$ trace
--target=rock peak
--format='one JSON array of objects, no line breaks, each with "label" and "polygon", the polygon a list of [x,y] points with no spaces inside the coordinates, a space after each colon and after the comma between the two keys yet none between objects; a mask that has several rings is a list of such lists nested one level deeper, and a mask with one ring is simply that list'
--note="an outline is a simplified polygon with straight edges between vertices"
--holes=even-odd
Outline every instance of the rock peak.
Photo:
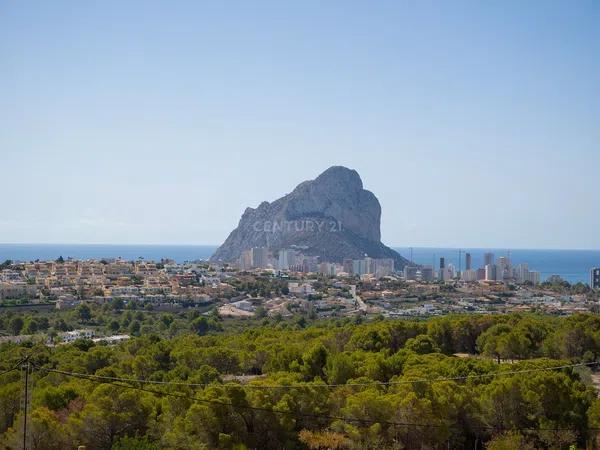
[{"label": "rock peak", "polygon": [[290,193],[270,203],[262,202],[256,209],[247,208],[239,222],[238,226],[211,258],[211,260],[233,262],[246,250],[257,247],[268,247],[274,254],[283,248],[301,247],[307,256],[320,256],[324,261],[339,262],[346,258],[355,259],[364,258],[365,254],[373,258],[391,258],[395,260],[397,269],[401,269],[407,262],[398,253],[380,243],[380,226],[381,208],[379,202],[373,193],[363,188],[363,184],[358,171],[341,166],[332,166],[319,175],[316,179],[303,182]]},{"label": "rock peak", "polygon": [[334,182],[343,184],[349,187],[354,187],[360,189],[364,188],[360,176],[356,170],[350,169],[343,166],[331,166],[319,175],[315,180],[315,182]]}]

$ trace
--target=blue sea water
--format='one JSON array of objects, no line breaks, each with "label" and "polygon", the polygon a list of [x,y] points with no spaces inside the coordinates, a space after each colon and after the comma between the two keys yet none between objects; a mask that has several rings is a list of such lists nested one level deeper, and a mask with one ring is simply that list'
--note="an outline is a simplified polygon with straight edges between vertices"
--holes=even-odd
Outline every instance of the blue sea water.
[{"label": "blue sea water", "polygon": [[[208,259],[218,246],[206,245],[135,245],[49,244],[0,244],[0,262],[9,259],[16,261],[51,260],[59,257],[80,259],[121,258],[128,260],[134,260],[141,258],[158,261],[162,258],[169,258],[179,262]],[[579,282],[589,283],[589,270],[593,267],[600,267],[600,250],[533,250],[517,249],[510,251],[510,258],[513,264],[528,263],[531,270],[541,271],[542,281],[555,273],[572,283]],[[451,263],[459,269],[459,249],[416,247],[412,249],[413,261],[418,264],[432,264],[439,265],[439,258],[444,257],[447,264]],[[477,268],[483,266],[483,254],[489,251],[495,254],[496,259],[501,256],[509,256],[507,249],[472,249],[464,248],[462,252],[462,268],[464,269],[464,252],[471,252],[473,268]],[[395,249],[410,260],[410,249],[406,247]]]},{"label": "blue sea water", "polygon": [[51,260],[57,259],[60,255],[64,258],[84,259],[119,258],[127,260],[136,260],[140,258],[157,261],[168,258],[180,262],[209,259],[218,246],[188,245],[117,245],[95,244],[0,244],[0,262],[9,259],[16,261]]}]

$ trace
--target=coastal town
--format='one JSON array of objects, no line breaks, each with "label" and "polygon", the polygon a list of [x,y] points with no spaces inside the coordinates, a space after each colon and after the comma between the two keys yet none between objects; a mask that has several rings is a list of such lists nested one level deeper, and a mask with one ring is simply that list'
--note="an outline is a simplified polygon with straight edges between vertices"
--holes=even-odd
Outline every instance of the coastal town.
[{"label": "coastal town", "polygon": [[[219,264],[201,260],[182,263],[167,259],[157,261],[112,259],[92,260],[59,259],[52,261],[18,262],[6,261],[0,265],[0,302],[2,310],[9,313],[22,312],[67,311],[86,305],[111,305],[115,308],[174,313],[192,310],[204,315],[217,314],[222,318],[253,318],[268,317],[282,319],[298,316],[317,318],[364,316],[403,317],[423,317],[450,314],[496,314],[533,311],[559,315],[599,310],[598,268],[590,272],[590,286],[582,283],[571,285],[555,275],[541,283],[539,272],[530,271],[526,264],[512,265],[507,257],[495,258],[492,253],[485,254],[485,268],[472,268],[470,254],[465,254],[465,270],[459,270],[441,258],[439,267],[407,265],[401,270],[395,270],[393,259],[345,259],[342,263],[320,262],[318,257],[304,255],[296,249],[282,250],[275,256],[267,248],[254,248],[244,252],[235,264]],[[127,334],[109,335],[101,330],[83,329],[79,330],[62,330],[52,341],[71,342],[79,337],[116,342],[128,338]],[[21,342],[25,337],[19,333],[14,336],[6,335],[0,339]]]}]

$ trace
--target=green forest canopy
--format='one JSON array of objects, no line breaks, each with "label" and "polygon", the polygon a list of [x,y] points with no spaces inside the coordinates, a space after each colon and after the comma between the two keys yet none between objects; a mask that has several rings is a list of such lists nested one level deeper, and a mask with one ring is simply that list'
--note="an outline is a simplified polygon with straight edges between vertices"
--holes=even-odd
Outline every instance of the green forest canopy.
[{"label": "green forest canopy", "polygon": [[[377,320],[360,324],[350,320],[320,321],[304,328],[287,324],[252,325],[236,332],[198,323],[191,327],[201,331],[184,333],[168,340],[150,333],[113,347],[82,341],[50,348],[40,344],[6,344],[0,347],[0,370],[8,370],[28,355],[31,368],[32,389],[28,439],[30,449],[60,449],[86,445],[88,449],[166,449],[445,448],[555,448],[592,445],[600,428],[600,404],[591,381],[591,369],[600,352],[600,315],[583,314],[564,318],[528,315],[460,316],[422,320]],[[13,371],[0,376],[0,440],[7,448],[21,448],[23,374]],[[545,371],[541,369],[582,363],[591,364]],[[156,383],[124,382],[118,378],[152,381]]]}]

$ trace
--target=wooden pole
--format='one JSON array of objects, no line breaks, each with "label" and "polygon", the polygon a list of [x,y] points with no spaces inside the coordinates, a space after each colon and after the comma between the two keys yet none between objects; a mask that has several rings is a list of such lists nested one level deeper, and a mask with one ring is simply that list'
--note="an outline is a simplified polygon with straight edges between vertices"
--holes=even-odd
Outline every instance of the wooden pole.
[{"label": "wooden pole", "polygon": [[24,367],[25,371],[24,402],[24,410],[23,433],[23,450],[26,450],[27,446],[27,424],[28,402],[28,381],[30,365],[28,361]]}]

